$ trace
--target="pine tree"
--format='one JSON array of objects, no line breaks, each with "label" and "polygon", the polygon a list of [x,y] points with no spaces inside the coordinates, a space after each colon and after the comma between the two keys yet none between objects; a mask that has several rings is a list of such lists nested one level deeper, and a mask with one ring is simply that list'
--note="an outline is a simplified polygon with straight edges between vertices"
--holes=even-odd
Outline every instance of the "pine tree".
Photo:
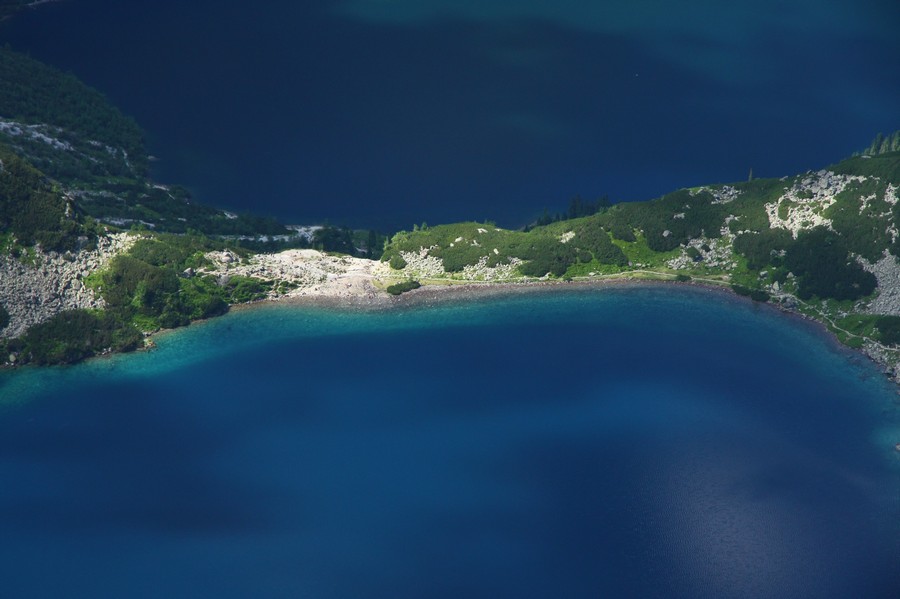
[{"label": "pine tree", "polygon": [[883,133],[879,132],[869,147],[864,153],[869,155],[873,155],[879,153],[880,148],[884,138]]},{"label": "pine tree", "polygon": [[878,133],[868,148],[862,152],[863,155],[872,156],[883,154],[891,152],[900,151],[900,129],[886,136],[882,133]]}]

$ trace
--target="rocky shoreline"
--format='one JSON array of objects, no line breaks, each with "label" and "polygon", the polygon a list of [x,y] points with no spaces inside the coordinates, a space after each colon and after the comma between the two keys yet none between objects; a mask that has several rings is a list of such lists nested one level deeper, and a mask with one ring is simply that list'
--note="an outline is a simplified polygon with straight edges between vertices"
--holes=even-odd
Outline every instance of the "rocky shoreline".
[{"label": "rocky shoreline", "polygon": [[[685,285],[717,292],[742,301],[752,301],[733,292],[727,285],[700,281],[678,282],[661,278],[640,278],[626,274],[565,281],[546,279],[512,280],[506,277],[491,277],[495,272],[479,271],[480,280],[443,278],[435,271],[435,280],[423,279],[423,286],[398,296],[389,295],[384,289],[388,284],[404,278],[379,261],[325,254],[314,250],[289,250],[275,254],[260,254],[244,259],[229,251],[207,254],[212,266],[184,276],[207,274],[225,280],[232,276],[246,276],[272,282],[272,289],[265,300],[231,307],[239,310],[275,302],[335,309],[363,310],[412,309],[456,301],[469,301],[510,294],[612,286]],[[0,304],[5,306],[10,316],[10,324],[0,332],[0,338],[11,338],[65,310],[84,308],[102,308],[105,302],[82,282],[88,275],[101,269],[117,254],[128,250],[136,239],[126,232],[100,238],[95,250],[61,254],[36,254],[32,267],[8,256],[0,258]],[[896,357],[877,344],[869,341],[858,351],[880,366],[888,377],[900,385]],[[775,300],[767,306],[821,327],[837,343],[837,339],[822,321],[802,313],[792,304]],[[879,297],[871,304],[891,313],[900,313],[900,294],[883,292],[884,298]],[[874,265],[881,282],[892,283],[900,270],[885,262]],[[409,256],[414,262],[420,256]]]}]

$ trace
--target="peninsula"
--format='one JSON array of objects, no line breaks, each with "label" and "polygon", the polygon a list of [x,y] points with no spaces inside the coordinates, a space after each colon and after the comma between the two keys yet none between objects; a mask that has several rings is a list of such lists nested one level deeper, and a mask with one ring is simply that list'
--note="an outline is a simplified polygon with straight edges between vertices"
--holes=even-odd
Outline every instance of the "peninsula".
[{"label": "peninsula", "polygon": [[6,365],[70,363],[95,355],[140,348],[154,332],[222,314],[233,304],[284,298],[329,298],[355,305],[392,305],[394,294],[462,284],[481,285],[648,279],[720,286],[821,322],[847,345],[864,351],[896,378],[900,373],[900,205],[900,132],[876,138],[865,151],[814,172],[681,189],[649,201],[614,204],[573,200],[566,213],[547,215],[522,230],[506,230],[486,221],[415,227],[389,235],[329,226],[286,226],[274,220],[231,213],[195,203],[186,189],[152,182],[140,127],[76,78],[6,49],[0,51],[0,287],[0,362]]}]

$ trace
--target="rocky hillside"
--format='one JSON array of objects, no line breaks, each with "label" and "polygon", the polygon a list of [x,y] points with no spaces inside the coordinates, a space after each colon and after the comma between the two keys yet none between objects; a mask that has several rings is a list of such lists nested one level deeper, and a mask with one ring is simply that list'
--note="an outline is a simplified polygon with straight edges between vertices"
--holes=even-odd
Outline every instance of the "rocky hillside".
[{"label": "rocky hillside", "polygon": [[85,280],[93,273],[105,268],[113,257],[128,250],[135,240],[124,233],[99,237],[94,248],[60,253],[54,251],[45,253],[33,251],[17,257],[0,255],[0,302],[7,314],[7,324],[0,329],[0,339],[17,337],[25,333],[30,327],[44,322],[64,311],[80,309],[101,309],[106,306],[102,296],[86,285]]},{"label": "rocky hillside", "polygon": [[140,128],[96,91],[69,75],[5,48],[0,48],[0,364],[72,362],[97,353],[133,348],[140,344],[141,334],[224,313],[229,304],[256,300],[289,288],[292,284],[240,274],[217,276],[203,269],[214,264],[205,256],[227,250],[244,260],[254,250],[314,246],[324,250],[371,254],[384,238],[373,232],[356,232],[329,226],[289,228],[271,219],[235,214],[192,202],[186,189],[158,184],[148,177],[149,163]]},{"label": "rocky hillside", "polygon": [[525,232],[503,230],[489,223],[460,223],[397,233],[383,255],[396,274],[417,280],[444,279],[463,281],[524,281],[538,278],[593,279],[642,276],[726,285],[757,300],[771,301],[825,323],[846,344],[863,349],[894,371],[900,358],[897,343],[900,339],[900,227],[900,152],[891,151],[898,134],[877,139],[868,152],[821,170],[788,177],[683,189],[651,201],[615,205],[589,217],[560,221]]}]

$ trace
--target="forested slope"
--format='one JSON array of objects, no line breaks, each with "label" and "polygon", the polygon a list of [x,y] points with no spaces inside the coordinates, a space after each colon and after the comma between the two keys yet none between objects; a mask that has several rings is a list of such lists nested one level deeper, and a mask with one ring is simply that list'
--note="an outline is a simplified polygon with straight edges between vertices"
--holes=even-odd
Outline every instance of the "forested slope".
[{"label": "forested slope", "polygon": [[236,215],[191,201],[190,193],[185,188],[157,184],[149,179],[149,161],[141,130],[134,120],[124,115],[99,92],[85,85],[76,78],[4,47],[0,53],[0,146],[14,153],[57,184],[58,190],[66,195],[80,213],[102,222],[126,228],[133,226],[175,232],[184,232],[190,229],[210,234],[255,236],[260,235],[286,235],[290,232],[275,220],[249,215]]}]

